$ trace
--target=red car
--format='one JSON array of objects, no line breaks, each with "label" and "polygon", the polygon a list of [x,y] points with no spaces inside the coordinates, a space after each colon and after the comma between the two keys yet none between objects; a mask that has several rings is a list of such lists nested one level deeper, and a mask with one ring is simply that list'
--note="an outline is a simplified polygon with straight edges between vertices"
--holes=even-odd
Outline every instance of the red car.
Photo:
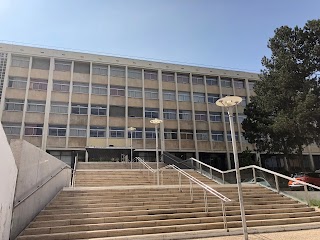
[{"label": "red car", "polygon": [[[297,173],[293,174],[292,178],[308,183],[316,186],[320,187],[320,173],[306,172],[299,172],[301,173]],[[291,190],[303,190],[303,185],[297,182],[289,180],[288,185]],[[316,190],[313,188],[308,186],[308,190]]]}]

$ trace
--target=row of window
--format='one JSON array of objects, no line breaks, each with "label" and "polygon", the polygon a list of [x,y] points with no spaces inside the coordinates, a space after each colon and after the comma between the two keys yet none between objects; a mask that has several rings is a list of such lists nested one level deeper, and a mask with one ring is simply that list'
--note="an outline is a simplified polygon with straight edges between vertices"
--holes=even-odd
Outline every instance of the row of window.
[{"label": "row of window", "polygon": [[[24,133],[25,136],[42,136],[43,130],[43,124],[25,124]],[[49,125],[48,134],[50,136],[65,137],[67,132],[67,125]],[[87,126],[80,126],[70,125],[70,137],[87,137]],[[8,135],[20,135],[21,125],[12,123],[6,124],[4,123],[3,125],[5,133]],[[90,137],[105,138],[107,133],[106,128],[98,126],[90,126]],[[109,138],[125,138],[125,128],[119,127],[109,127]],[[175,129],[164,129],[164,139],[178,139],[178,131]],[[132,132],[128,131],[127,138],[139,139],[143,138],[143,128],[136,128],[136,130]],[[221,131],[211,131],[212,141],[223,142],[224,140],[224,133]],[[182,139],[193,140],[193,130],[180,130],[180,138]],[[209,141],[209,132],[197,130],[196,135],[196,140],[202,140]],[[154,128],[145,128],[144,134],[146,139],[153,139],[156,137]],[[231,133],[227,131],[226,138],[227,136],[227,141],[231,141]],[[239,142],[239,134],[235,133],[236,139]]]},{"label": "row of window", "polygon": [[[163,109],[163,118],[169,120],[177,120],[177,116],[181,120],[185,120],[192,121],[192,111],[188,110],[180,110],[177,114],[177,110],[173,109]],[[23,111],[24,104],[23,100],[9,99],[5,99],[5,110],[12,111]],[[27,112],[33,112],[44,113],[46,103],[43,101],[30,101],[30,99],[27,103]],[[60,102],[51,102],[51,108],[49,112],[59,114],[68,114],[68,103]],[[71,103],[71,114],[88,114],[88,105],[84,104]],[[99,105],[91,105],[91,114],[94,115],[107,116],[107,106]],[[111,117],[125,117],[125,108],[118,106],[110,106],[110,111],[109,113]],[[133,107],[128,107],[128,113],[129,117],[139,118],[143,118],[143,108]],[[159,109],[150,108],[146,108],[144,114],[145,118],[159,118]],[[222,112],[209,112],[209,117],[211,122],[222,122]],[[195,111],[195,121],[207,121],[207,112],[201,111]],[[245,119],[245,115],[241,114],[238,114],[238,118],[240,123]],[[225,121],[228,122],[229,118],[227,113],[225,113]]]},{"label": "row of window", "polygon": [[[45,58],[32,57],[32,68],[36,69],[49,70],[50,64],[50,60]],[[30,57],[22,56],[13,56],[12,59],[11,66],[14,67],[29,68]],[[54,70],[66,72],[71,71],[72,65],[72,61],[58,60],[56,58],[54,65]],[[74,67],[73,71],[79,73],[90,74],[90,64],[81,62],[74,62]],[[110,66],[110,77],[118,77],[125,78],[126,73],[125,67],[115,66]],[[92,74],[97,75],[108,76],[108,66],[98,65],[94,64],[92,67]],[[135,79],[142,79],[142,69],[128,68],[128,78]],[[151,80],[158,80],[158,72],[155,70],[144,70],[144,79]],[[166,72],[162,72],[162,81],[167,82],[175,82],[174,73]],[[193,75],[191,79],[192,84],[196,84],[205,85],[205,80],[204,76],[198,75]],[[189,74],[177,74],[177,82],[186,84],[190,82]],[[206,85],[218,85],[218,77],[206,76]],[[221,86],[232,88],[232,80],[228,78],[220,78]],[[234,84],[235,88],[245,88],[245,80],[234,80]],[[253,89],[254,82],[250,81],[248,86]]]},{"label": "row of window", "polygon": [[[13,88],[26,89],[27,81],[20,78],[9,78],[9,87]],[[89,94],[89,84],[77,82],[73,82],[73,93],[82,93]],[[53,91],[65,92],[69,92],[70,89],[69,82],[55,81],[53,83]],[[92,94],[101,95],[108,95],[107,85],[92,84]],[[36,80],[32,79],[30,83],[30,89],[41,90],[47,90],[47,82],[40,80]],[[125,87],[121,86],[114,86],[110,85],[110,96],[125,96]],[[143,98],[142,88],[130,87],[128,89],[128,97],[135,98]],[[146,99],[159,99],[158,90],[156,89],[145,89],[144,91]],[[176,91],[169,91],[163,90],[163,99],[167,101],[176,101]],[[206,101],[205,93],[193,92],[193,102],[198,103],[205,103]],[[191,93],[179,91],[178,94],[178,101],[191,102]],[[208,103],[214,103],[220,98],[219,94],[208,94],[207,99]],[[246,106],[247,102],[247,98],[243,95],[241,105]]]}]

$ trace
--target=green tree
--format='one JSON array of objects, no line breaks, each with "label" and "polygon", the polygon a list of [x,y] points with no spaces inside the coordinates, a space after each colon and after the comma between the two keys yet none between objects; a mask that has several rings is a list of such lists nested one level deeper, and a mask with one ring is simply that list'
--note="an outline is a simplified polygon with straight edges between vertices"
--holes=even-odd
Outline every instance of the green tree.
[{"label": "green tree", "polygon": [[283,26],[275,30],[275,35],[268,41],[268,47],[271,51],[271,58],[263,57],[262,62],[264,68],[261,72],[260,77],[261,80],[255,85],[255,89],[256,96],[251,97],[251,101],[247,106],[244,112],[247,116],[242,125],[245,132],[244,136],[250,143],[255,144],[258,152],[277,153],[282,153],[286,157],[292,154],[297,154],[301,156],[304,148],[311,143],[316,143],[320,146],[320,91],[319,82],[320,60],[320,20],[313,20],[307,22],[303,28]]}]

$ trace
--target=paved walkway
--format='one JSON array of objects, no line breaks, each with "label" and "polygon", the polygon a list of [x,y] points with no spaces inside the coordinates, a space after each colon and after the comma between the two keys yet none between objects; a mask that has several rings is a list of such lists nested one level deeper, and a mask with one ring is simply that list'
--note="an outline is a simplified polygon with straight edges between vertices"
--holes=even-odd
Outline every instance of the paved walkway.
[{"label": "paved walkway", "polygon": [[[319,229],[307,230],[292,231],[284,232],[265,233],[259,234],[249,234],[249,240],[320,240],[320,227],[319,225]],[[242,240],[244,239],[242,235],[240,235],[235,236],[216,237],[210,238],[201,238],[201,240]]]}]

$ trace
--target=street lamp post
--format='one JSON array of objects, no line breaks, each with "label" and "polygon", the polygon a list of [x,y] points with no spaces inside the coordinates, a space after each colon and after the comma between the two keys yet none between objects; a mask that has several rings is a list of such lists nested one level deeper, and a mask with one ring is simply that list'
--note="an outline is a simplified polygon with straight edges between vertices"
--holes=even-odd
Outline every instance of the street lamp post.
[{"label": "street lamp post", "polygon": [[131,132],[130,136],[131,135],[130,145],[131,151],[131,170],[133,167],[133,145],[132,138],[133,132],[137,129],[133,127],[131,127],[127,129]]},{"label": "street lamp post", "polygon": [[162,123],[163,121],[159,119],[155,118],[155,119],[150,120],[150,124],[151,123],[155,125],[156,142],[156,154],[157,170],[157,185],[161,184],[160,183],[159,172],[159,164],[158,147],[158,124]]},{"label": "street lamp post", "polygon": [[232,140],[232,144],[235,164],[236,176],[238,191],[239,199],[242,224],[244,239],[248,240],[248,236],[246,220],[244,207],[243,200],[243,195],[241,183],[241,178],[240,174],[238,156],[236,143],[234,126],[233,119],[233,107],[239,104],[242,100],[242,98],[237,96],[227,96],[225,97],[220,99],[216,101],[216,105],[222,107],[226,107],[228,112],[230,127]]}]

